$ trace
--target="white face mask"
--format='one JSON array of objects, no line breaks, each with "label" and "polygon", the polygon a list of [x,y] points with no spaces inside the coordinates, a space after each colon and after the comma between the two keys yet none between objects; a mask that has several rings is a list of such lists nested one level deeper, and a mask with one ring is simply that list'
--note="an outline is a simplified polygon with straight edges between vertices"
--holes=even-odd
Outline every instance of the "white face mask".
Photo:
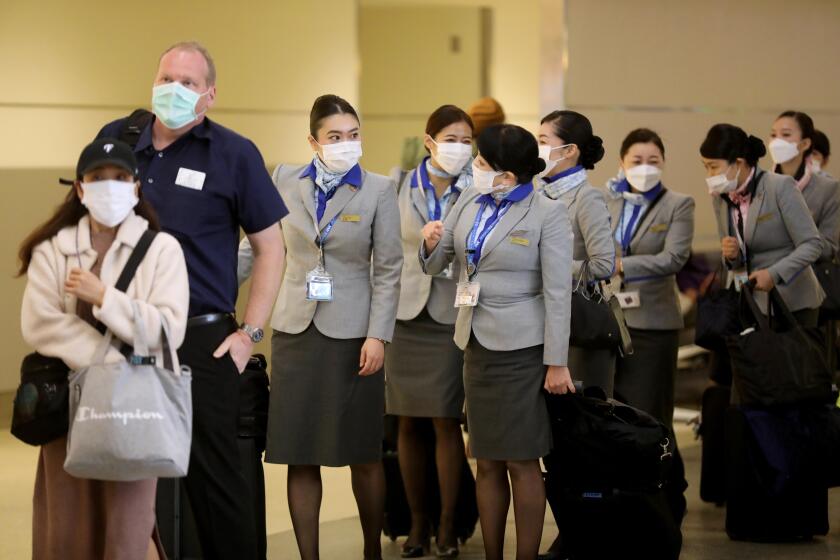
[{"label": "white face mask", "polygon": [[772,160],[776,164],[780,164],[785,163],[795,158],[800,153],[796,143],[789,142],[780,138],[776,138],[769,142],[768,146]]},{"label": "white face mask", "polygon": [[494,187],[493,183],[496,177],[502,175],[504,172],[498,172],[494,170],[490,171],[481,170],[474,162],[472,169],[473,173],[473,187],[481,194],[490,194],[497,190],[505,188],[504,184],[500,184]]},{"label": "white face mask", "polygon": [[99,223],[107,227],[113,227],[123,222],[139,201],[135,190],[137,185],[133,182],[110,180],[104,180],[87,183],[81,183],[83,193],[82,203],[88,210],[93,218]]},{"label": "white face mask", "polygon": [[357,164],[362,155],[361,141],[345,141],[331,144],[318,144],[321,148],[320,158],[327,168],[336,173],[345,173]]},{"label": "white face mask", "polygon": [[540,179],[545,176],[556,166],[558,162],[565,160],[567,157],[565,155],[553,160],[551,158],[551,152],[554,150],[563,148],[573,145],[571,144],[567,144],[553,147],[546,144],[541,144],[539,147],[539,157],[545,161],[546,166],[544,170],[537,175]]},{"label": "white face mask", "polygon": [[661,169],[655,166],[646,164],[632,167],[625,172],[628,183],[637,190],[643,193],[647,192],[659,184],[662,173]]},{"label": "white face mask", "polygon": [[727,174],[731,167],[730,165],[725,172],[711,177],[707,177],[706,181],[708,188],[710,194],[723,194],[735,191],[738,186],[738,178],[740,174],[740,169],[737,171],[735,179],[728,179]]},{"label": "white face mask", "polygon": [[459,175],[472,156],[472,145],[459,142],[455,143],[450,142],[438,143],[431,139],[436,148],[432,156],[435,162],[447,173],[452,176]]}]

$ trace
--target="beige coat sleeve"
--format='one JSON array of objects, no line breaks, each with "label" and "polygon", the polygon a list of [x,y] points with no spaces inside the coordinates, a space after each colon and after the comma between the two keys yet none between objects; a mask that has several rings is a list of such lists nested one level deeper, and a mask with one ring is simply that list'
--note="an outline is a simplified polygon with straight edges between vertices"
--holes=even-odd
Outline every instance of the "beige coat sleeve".
[{"label": "beige coat sleeve", "polygon": [[[21,329],[24,340],[38,352],[46,356],[58,358],[64,361],[73,370],[91,365],[97,348],[102,340],[102,335],[88,323],[80,318],[73,312],[66,312],[62,302],[63,285],[65,278],[61,276],[64,267],[59,267],[56,255],[48,241],[35,249],[27,274],[27,282],[23,297],[21,317]],[[113,347],[106,354],[106,362],[113,363],[123,359],[122,355]]]}]

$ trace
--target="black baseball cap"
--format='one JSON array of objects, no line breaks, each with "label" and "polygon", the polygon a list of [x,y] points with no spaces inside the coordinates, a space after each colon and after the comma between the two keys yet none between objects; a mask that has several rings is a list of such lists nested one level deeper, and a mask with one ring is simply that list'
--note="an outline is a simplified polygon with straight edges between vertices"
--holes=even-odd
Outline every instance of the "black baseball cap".
[{"label": "black baseball cap", "polygon": [[124,169],[136,177],[139,172],[136,158],[131,147],[127,144],[114,138],[101,138],[95,140],[84,148],[79,158],[76,170],[76,180],[81,179],[85,173],[97,168],[105,166],[114,166]]}]

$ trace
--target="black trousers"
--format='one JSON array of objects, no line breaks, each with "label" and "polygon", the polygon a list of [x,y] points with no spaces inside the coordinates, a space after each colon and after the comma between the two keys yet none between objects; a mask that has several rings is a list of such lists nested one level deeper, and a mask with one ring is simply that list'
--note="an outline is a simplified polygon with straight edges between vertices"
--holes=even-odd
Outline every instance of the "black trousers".
[{"label": "black trousers", "polygon": [[193,432],[189,471],[185,480],[186,488],[194,514],[204,559],[253,559],[257,557],[257,541],[251,492],[242,471],[237,433],[239,408],[239,373],[230,355],[217,359],[211,355],[227,336],[237,329],[235,320],[229,320],[188,328],[184,343],[179,351],[180,362],[192,368]]}]

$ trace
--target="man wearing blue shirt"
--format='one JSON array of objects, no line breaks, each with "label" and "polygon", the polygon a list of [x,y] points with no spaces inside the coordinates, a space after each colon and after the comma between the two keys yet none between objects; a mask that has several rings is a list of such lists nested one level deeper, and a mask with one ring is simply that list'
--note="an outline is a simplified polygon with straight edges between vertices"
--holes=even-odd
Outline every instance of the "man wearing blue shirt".
[{"label": "man wearing blue shirt", "polygon": [[[237,441],[239,374],[243,371],[267,321],[279,287],[284,257],[283,241],[278,223],[288,212],[272,182],[259,151],[252,142],[204,116],[215,103],[215,67],[207,50],[198,43],[178,43],[162,54],[151,97],[154,118],[139,130],[135,149],[145,196],[158,212],[163,230],[177,237],[185,253],[190,283],[190,316],[185,341],[179,351],[180,361],[193,369],[193,439],[186,488],[193,509],[204,558],[256,559],[258,546],[251,494],[241,470]],[[250,294],[241,325],[233,317],[237,295],[237,256],[240,228],[246,233],[255,253]],[[122,137],[131,123],[122,118],[103,127],[98,137]]]}]

